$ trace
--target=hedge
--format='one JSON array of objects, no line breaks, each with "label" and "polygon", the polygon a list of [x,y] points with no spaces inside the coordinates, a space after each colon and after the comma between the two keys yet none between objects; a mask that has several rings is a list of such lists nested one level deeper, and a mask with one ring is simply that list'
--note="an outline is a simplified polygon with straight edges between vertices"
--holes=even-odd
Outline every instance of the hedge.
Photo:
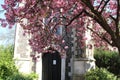
[{"label": "hedge", "polygon": [[120,76],[120,55],[116,52],[99,49],[96,49],[95,52],[94,57],[96,60],[96,64],[99,68],[103,67],[101,68],[105,68],[112,73],[113,73],[118,76]]}]

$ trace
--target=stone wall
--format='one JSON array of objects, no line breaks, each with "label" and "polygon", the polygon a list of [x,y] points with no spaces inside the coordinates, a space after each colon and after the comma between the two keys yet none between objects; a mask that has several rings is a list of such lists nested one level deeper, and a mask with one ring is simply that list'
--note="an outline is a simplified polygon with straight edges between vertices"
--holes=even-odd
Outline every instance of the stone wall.
[{"label": "stone wall", "polygon": [[73,76],[73,80],[84,80],[84,74],[91,69],[95,68],[95,60],[94,59],[84,58],[78,58],[80,59],[76,58],[78,59],[74,59],[74,69]]},{"label": "stone wall", "polygon": [[[31,49],[28,43],[29,36],[23,36],[23,31],[22,26],[21,28],[19,24],[17,24],[15,38],[15,43],[14,54],[14,58],[16,65],[18,68],[20,72],[29,73],[33,72],[31,70],[33,63],[30,56]],[[29,64],[29,68],[28,66]]]}]

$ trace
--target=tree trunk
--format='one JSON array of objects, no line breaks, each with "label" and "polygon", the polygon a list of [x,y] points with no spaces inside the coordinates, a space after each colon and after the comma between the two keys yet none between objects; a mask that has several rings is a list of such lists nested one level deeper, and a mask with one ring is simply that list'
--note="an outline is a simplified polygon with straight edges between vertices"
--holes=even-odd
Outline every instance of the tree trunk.
[{"label": "tree trunk", "polygon": [[118,52],[120,56],[120,47],[118,47]]}]

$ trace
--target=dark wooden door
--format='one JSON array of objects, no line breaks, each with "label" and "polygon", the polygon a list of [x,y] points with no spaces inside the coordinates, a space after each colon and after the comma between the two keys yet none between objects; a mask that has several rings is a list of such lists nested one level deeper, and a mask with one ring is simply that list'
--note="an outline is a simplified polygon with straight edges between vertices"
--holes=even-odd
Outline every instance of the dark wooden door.
[{"label": "dark wooden door", "polygon": [[56,51],[51,53],[50,52],[44,53],[43,52],[42,61],[42,80],[61,80],[61,58],[58,52]]}]

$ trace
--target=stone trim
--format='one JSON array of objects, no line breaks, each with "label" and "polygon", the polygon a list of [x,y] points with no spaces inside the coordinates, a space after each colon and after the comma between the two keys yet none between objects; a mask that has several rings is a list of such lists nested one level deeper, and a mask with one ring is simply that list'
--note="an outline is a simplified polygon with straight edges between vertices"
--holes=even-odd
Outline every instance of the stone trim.
[{"label": "stone trim", "polygon": [[30,59],[15,59],[13,58],[14,61],[33,61]]},{"label": "stone trim", "polygon": [[93,58],[74,58],[74,61],[97,61]]}]

